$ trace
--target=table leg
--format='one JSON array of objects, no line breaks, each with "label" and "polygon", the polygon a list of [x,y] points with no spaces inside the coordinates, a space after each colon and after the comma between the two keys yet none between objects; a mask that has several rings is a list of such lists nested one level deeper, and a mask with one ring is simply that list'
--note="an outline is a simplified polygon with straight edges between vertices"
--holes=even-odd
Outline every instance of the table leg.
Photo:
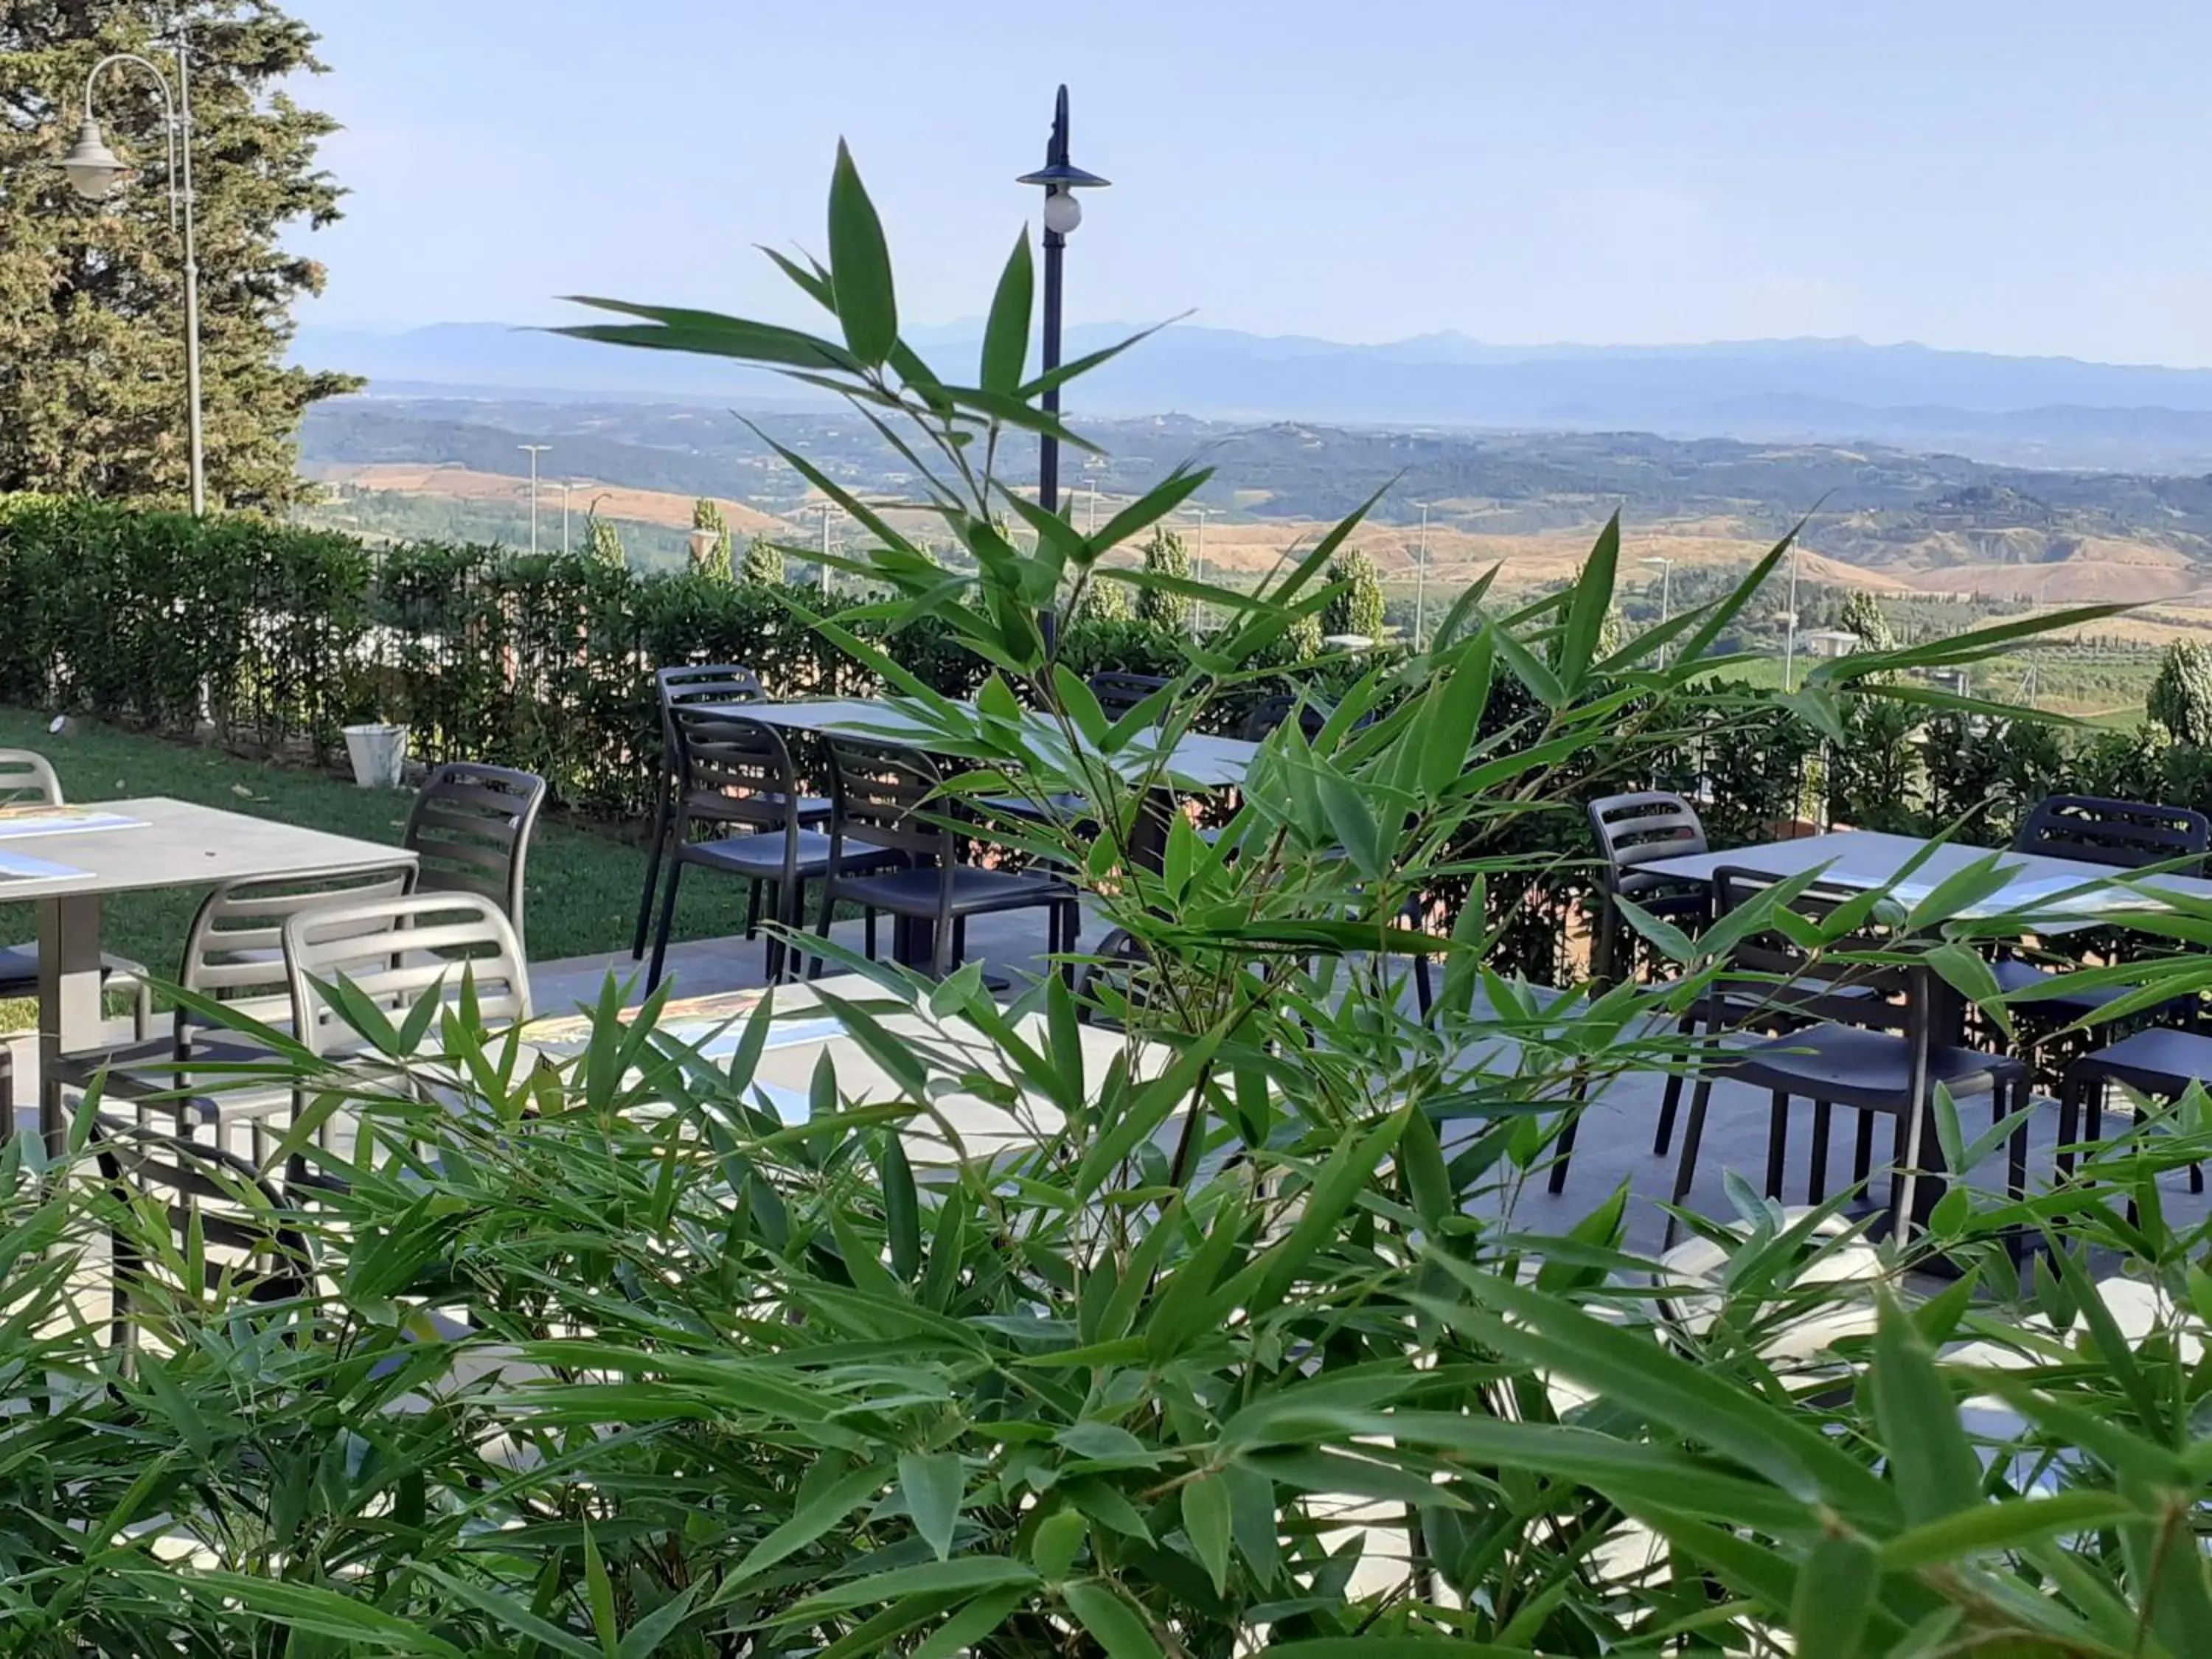
[{"label": "table leg", "polygon": [[97,1046],[102,1027],[101,899],[96,892],[46,898],[39,902],[40,1129],[51,1154],[58,1156],[64,1148],[66,1128],[58,1087],[52,1083],[60,1054]]}]

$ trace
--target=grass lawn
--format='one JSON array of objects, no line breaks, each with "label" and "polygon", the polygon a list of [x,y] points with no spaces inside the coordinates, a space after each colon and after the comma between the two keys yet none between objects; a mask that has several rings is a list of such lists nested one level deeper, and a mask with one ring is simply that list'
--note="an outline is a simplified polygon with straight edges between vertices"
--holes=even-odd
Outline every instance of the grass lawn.
[{"label": "grass lawn", "polygon": [[[398,843],[411,798],[406,793],[363,790],[334,775],[240,759],[219,750],[186,745],[81,721],[64,735],[50,732],[46,715],[0,707],[0,747],[35,750],[53,762],[71,803],[138,797],[168,797],[381,842]],[[540,821],[529,857],[526,924],[530,957],[543,962],[624,947],[630,942],[645,863],[642,848],[608,831],[547,818]],[[192,916],[206,889],[125,894],[106,901],[103,931],[105,948],[145,963],[158,975],[173,975]],[[743,930],[745,885],[692,872],[684,884],[673,936],[680,939],[727,935]],[[0,941],[29,940],[37,928],[29,904],[0,904]],[[29,1024],[29,1005],[0,1003],[0,1025]]]}]

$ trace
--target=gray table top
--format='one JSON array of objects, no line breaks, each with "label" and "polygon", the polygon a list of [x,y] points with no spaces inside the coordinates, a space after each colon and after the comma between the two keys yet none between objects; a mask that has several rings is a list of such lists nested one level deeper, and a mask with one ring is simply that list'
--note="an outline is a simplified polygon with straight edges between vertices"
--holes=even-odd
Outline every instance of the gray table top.
[{"label": "gray table top", "polygon": [[[824,699],[810,701],[701,705],[720,714],[785,728],[898,743],[919,743],[930,736],[930,727],[891,704],[866,699]],[[1187,733],[1175,744],[1164,762],[1176,782],[1201,788],[1231,788],[1242,782],[1260,748],[1256,743],[1200,733]],[[1126,775],[1148,769],[1162,758],[1155,746],[1141,743],[1115,757],[1116,765]],[[1041,733],[1057,744],[1061,731],[1058,725],[1037,715]],[[957,703],[958,707],[973,711],[973,704]]]},{"label": "gray table top", "polygon": [[[1874,831],[1850,830],[1654,860],[1638,868],[1686,880],[1708,881],[1720,867],[1739,867],[1784,878],[1825,868],[1825,879],[1844,886],[1869,889],[1894,885],[1899,899],[1914,904],[1948,877],[1998,852],[2008,879],[2003,888],[1963,914],[1986,916],[2016,911],[2058,914],[2144,908],[2156,902],[2110,884],[2127,872],[2085,861],[1948,843],[1931,843],[1918,838]],[[2164,873],[2141,878],[2147,887],[2212,900],[2212,880]],[[1900,883],[1899,875],[1923,850],[1928,856]],[[2087,885],[2091,891],[2069,893]]]},{"label": "gray table top", "polygon": [[[416,855],[400,848],[165,798],[73,804],[76,810],[109,813],[137,821],[131,826],[9,835],[0,840],[0,898],[33,900],[217,884],[237,879],[311,876],[321,872],[413,865]],[[10,854],[66,868],[67,875],[16,877],[4,869]]]}]

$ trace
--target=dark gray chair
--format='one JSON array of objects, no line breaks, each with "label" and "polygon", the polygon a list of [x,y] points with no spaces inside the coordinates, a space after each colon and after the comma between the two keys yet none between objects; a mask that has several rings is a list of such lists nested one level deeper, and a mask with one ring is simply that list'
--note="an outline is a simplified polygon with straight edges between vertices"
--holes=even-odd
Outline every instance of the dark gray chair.
[{"label": "dark gray chair", "polygon": [[463,892],[489,899],[501,908],[519,940],[524,940],[526,868],[530,842],[548,789],[544,779],[526,771],[470,763],[453,763],[434,770],[418,793],[405,827],[402,844],[417,854],[419,864],[414,890],[423,892]]},{"label": "dark gray chair", "polygon": [[[1003,820],[1053,823],[1067,826],[1085,827],[1092,811],[1086,797],[1077,792],[1060,792],[1039,801],[1019,796],[991,797],[977,802],[988,815]],[[1165,677],[1121,671],[1103,671],[1091,676],[1086,684],[1109,721],[1117,721],[1174,682]]]},{"label": "dark gray chair", "polygon": [[[2015,838],[2014,850],[2125,870],[2168,864],[2186,873],[2196,874],[2212,844],[2212,819],[2190,808],[2063,794],[2044,799],[2033,809]],[[2016,1012],[2042,1024],[2069,1024],[2093,1014],[2126,994],[2126,988],[2100,987],[2061,992],[2019,1005]],[[2066,970],[2043,967],[2007,951],[1991,963],[1999,984],[2008,994],[2067,978]],[[2186,1009],[2186,998],[2149,1012],[2169,1014]]]},{"label": "dark gray chair", "polygon": [[[738,704],[769,701],[755,672],[738,664],[682,665],[659,669],[655,675],[662,746],[656,777],[645,881],[636,921],[632,954],[633,960],[642,959],[650,932],[655,895],[670,834],[676,793],[680,787],[680,767],[674,711],[685,706]],[[813,828],[827,821],[830,806],[825,797],[800,797],[799,816],[802,824]],[[761,885],[755,882],[749,893],[748,939],[757,934]]]},{"label": "dark gray chair", "polygon": [[[2079,1141],[2100,1139],[2104,1097],[2108,1086],[2117,1084],[2150,1097],[2176,1100],[2194,1083],[2212,1079],[2212,1035],[2154,1027],[2134,1032],[2118,1042],[2076,1058],[2067,1068],[2060,1096],[2057,1165],[2062,1173],[2071,1174],[2076,1156],[2070,1149]],[[2205,1185],[2202,1164],[2192,1163],[2190,1171],[2191,1191],[2202,1194]]]},{"label": "dark gray chair", "polygon": [[[792,930],[799,925],[804,882],[823,878],[831,866],[832,837],[807,825],[792,759],[781,735],[774,727],[711,710],[678,706],[672,712],[678,782],[671,819],[670,861],[647,980],[648,991],[662,978],[682,872],[690,866],[744,877],[752,884],[746,937],[757,931],[759,894],[765,884],[775,896],[775,920]],[[856,848],[846,858],[846,869],[855,874],[897,861],[888,850],[872,858]],[[783,977],[787,946],[778,937],[767,948],[767,975],[772,982]],[[703,827],[707,837],[693,839]]]},{"label": "dark gray chair", "polygon": [[[1079,924],[1078,892],[1066,879],[1049,872],[994,870],[961,862],[955,802],[939,793],[941,776],[929,760],[916,751],[828,738],[833,807],[827,871],[820,884],[817,932],[827,937],[836,903],[848,902],[908,924],[924,923],[933,928],[929,969],[939,978],[950,973],[963,952],[968,917],[1041,907],[1048,911],[1048,951],[1073,948]],[[899,867],[882,869],[885,853],[894,855]]]},{"label": "dark gray chair", "polygon": [[[1651,914],[1699,931],[1711,913],[1711,887],[1703,882],[1686,882],[1640,867],[1660,860],[1697,854],[1709,850],[1705,833],[1693,807],[1679,794],[1646,790],[1600,798],[1589,802],[1585,810],[1602,860],[1598,881],[1598,905],[1592,933],[1592,978],[1610,984],[1620,972],[1633,947],[1614,899],[1623,896]],[[1683,1088],[1682,1074],[1674,1071],[1666,1083],[1653,1144],[1654,1155],[1664,1156],[1669,1148]],[[1548,1179],[1548,1189],[1555,1195],[1564,1188],[1578,1127],[1579,1113],[1569,1119],[1556,1147]],[[1686,1039],[1696,1030],[1703,1004],[1686,1013],[1677,1024],[1676,1036]]]},{"label": "dark gray chair", "polygon": [[[1710,1035],[1686,1125],[1672,1200],[1681,1205],[1692,1188],[1711,1090],[1722,1076],[1771,1094],[1765,1190],[1773,1199],[1783,1194],[1790,1101],[1802,1098],[1814,1104],[1809,1201],[1820,1202],[1824,1189],[1831,1108],[1840,1103],[1860,1110],[1858,1179],[1864,1180],[1875,1113],[1896,1119],[1893,1163],[1902,1163],[1912,1119],[1928,1109],[1938,1084],[1959,1101],[1989,1094],[1994,1122],[2026,1106],[2032,1070],[2019,1059],[1936,1042],[1933,1032],[1936,994],[1927,970],[1917,965],[1838,959],[1859,947],[1893,948],[1896,941],[1875,933],[1811,953],[1778,927],[1753,932],[1731,950],[1726,971],[1710,991],[1702,1022]],[[1737,1049],[1723,1048],[1717,1039],[1730,1029],[1731,1011],[1748,997],[1772,1008],[1798,1028]],[[1722,867],[1713,877],[1714,915],[1723,917],[1760,897],[1777,878],[1751,869]],[[2009,1139],[2008,1192],[2016,1198],[2024,1192],[2027,1140],[2024,1121]],[[1801,915],[1815,916],[1854,896],[1815,890],[1800,895],[1790,908]],[[1893,1171],[1889,1196],[1893,1209],[1902,1184]]]}]

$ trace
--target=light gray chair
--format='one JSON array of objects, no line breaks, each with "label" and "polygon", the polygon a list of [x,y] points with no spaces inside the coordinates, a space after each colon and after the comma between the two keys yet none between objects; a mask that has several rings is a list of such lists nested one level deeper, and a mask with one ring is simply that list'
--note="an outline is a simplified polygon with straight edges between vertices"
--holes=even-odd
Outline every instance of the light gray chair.
[{"label": "light gray chair", "polygon": [[[413,866],[397,864],[310,876],[245,880],[221,885],[203,902],[189,931],[177,977],[180,988],[216,1002],[240,1018],[283,1030],[292,1018],[291,982],[283,956],[283,928],[291,917],[316,908],[400,896],[410,890]],[[212,1127],[219,1142],[227,1126],[246,1120],[255,1123],[258,1151],[262,1120],[289,1105],[289,1090],[211,1090],[212,1066],[264,1061],[269,1050],[253,1036],[179,1004],[169,1036],[63,1055],[44,1080],[48,1090],[81,1093],[100,1079],[104,1098],[134,1104],[142,1124],[159,1111],[194,1127]]]},{"label": "light gray chair", "polygon": [[[60,806],[65,804],[62,785],[52,763],[44,757],[27,750],[0,749],[0,810],[14,807]],[[103,991],[129,992],[133,997],[134,1036],[142,1042],[151,1035],[153,1006],[146,969],[126,958],[104,952],[101,958]],[[34,942],[0,948],[0,998],[33,997],[38,994],[40,962],[39,945]]]},{"label": "light gray chair", "polygon": [[411,893],[317,907],[295,914],[283,923],[283,938],[293,1034],[313,1054],[331,1056],[360,1049],[360,1041],[328,992],[342,980],[398,1024],[428,995],[456,1004],[469,982],[481,1017],[489,1027],[520,1024],[532,1018],[532,1006],[526,966],[517,933],[497,902],[477,893],[422,891]]}]

